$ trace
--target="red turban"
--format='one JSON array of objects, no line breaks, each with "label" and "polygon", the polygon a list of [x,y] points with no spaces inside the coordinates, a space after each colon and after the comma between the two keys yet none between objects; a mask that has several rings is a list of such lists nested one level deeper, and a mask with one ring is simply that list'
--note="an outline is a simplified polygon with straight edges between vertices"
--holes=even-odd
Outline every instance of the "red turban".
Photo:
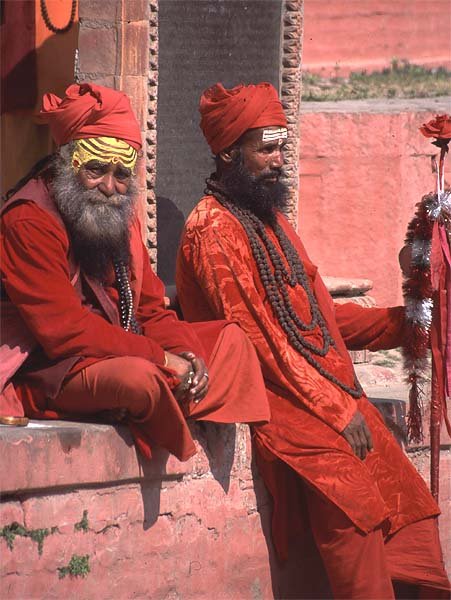
[{"label": "red turban", "polygon": [[225,89],[220,82],[205,90],[201,97],[200,104],[201,121],[200,125],[207,141],[213,153],[217,154],[231,145],[237,140],[249,129],[254,128],[273,126],[287,127],[287,121],[276,90],[270,83],[260,83],[256,85],[239,85],[230,89]]},{"label": "red turban", "polygon": [[94,84],[85,83],[71,85],[67,88],[63,100],[51,93],[45,94],[43,98],[43,106],[38,116],[40,122],[49,124],[52,135],[57,145],[65,144],[72,140],[93,137],[113,137],[123,140],[138,151],[142,145],[140,128],[131,107],[129,99],[125,93]]}]

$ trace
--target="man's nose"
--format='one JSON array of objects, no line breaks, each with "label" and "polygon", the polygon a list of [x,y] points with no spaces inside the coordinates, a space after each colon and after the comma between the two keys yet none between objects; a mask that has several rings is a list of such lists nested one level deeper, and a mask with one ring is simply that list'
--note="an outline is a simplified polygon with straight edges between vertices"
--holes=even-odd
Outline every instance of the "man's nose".
[{"label": "man's nose", "polygon": [[99,191],[101,191],[104,195],[108,197],[112,196],[115,192],[115,183],[114,178],[112,173],[105,173],[100,184],[98,186]]},{"label": "man's nose", "polygon": [[284,164],[284,154],[282,149],[278,149],[272,154],[271,158],[271,162],[270,164],[271,168],[282,168]]}]

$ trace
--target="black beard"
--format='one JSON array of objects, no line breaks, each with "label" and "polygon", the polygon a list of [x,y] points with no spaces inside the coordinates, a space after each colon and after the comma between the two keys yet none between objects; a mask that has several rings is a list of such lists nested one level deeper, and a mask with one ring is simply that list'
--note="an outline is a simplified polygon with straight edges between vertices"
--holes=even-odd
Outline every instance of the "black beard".
[{"label": "black beard", "polygon": [[[236,205],[249,210],[262,221],[271,225],[275,223],[277,212],[286,210],[288,203],[288,189],[286,185],[280,181],[268,184],[264,181],[270,176],[254,176],[250,174],[243,164],[240,156],[237,161],[233,161],[221,176],[221,182],[227,194],[229,200]],[[271,172],[271,177],[280,176],[282,170],[278,169]]]},{"label": "black beard", "polygon": [[64,157],[61,152],[54,160],[51,187],[57,206],[67,229],[74,258],[80,265],[82,271],[100,281],[105,282],[114,260],[120,260],[128,264],[130,256],[129,227],[134,205],[134,185],[130,186],[125,195],[117,194],[107,197],[96,189],[88,190],[77,177],[68,158]]}]

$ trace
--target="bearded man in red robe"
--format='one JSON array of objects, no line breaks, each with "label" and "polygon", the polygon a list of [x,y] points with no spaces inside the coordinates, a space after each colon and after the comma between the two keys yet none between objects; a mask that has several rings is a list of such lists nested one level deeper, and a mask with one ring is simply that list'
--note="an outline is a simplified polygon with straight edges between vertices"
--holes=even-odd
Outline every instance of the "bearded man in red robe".
[{"label": "bearded man in red robe", "polygon": [[284,216],[287,192],[280,179],[284,162],[283,152],[287,137],[286,118],[275,89],[267,83],[225,89],[219,82],[204,92],[200,102],[201,127],[216,160],[216,171],[207,181],[206,193],[187,220],[179,251],[176,282],[183,315],[190,321],[228,318],[238,322],[256,347],[265,379],[271,412],[271,422],[252,427],[258,467],[273,499],[273,540],[279,556],[286,559],[291,543],[300,540],[308,523],[325,567],[334,597],[344,598],[434,597],[449,597],[449,583],[444,570],[436,520],[439,510],[423,481],[384,424],[379,412],[369,403],[356,378],[347,348],[373,350],[398,346],[402,338],[403,308],[364,308],[354,304],[334,306],[314,264],[309,260],[302,243]]},{"label": "bearded man in red robe", "polygon": [[[125,93],[92,84],[70,85],[63,100],[49,93],[44,98],[41,120],[48,123],[59,150],[39,163],[15,188],[2,209],[1,264],[3,365],[13,364],[12,350],[19,349],[24,360],[17,372],[10,373],[0,404],[3,416],[13,401],[29,418],[76,418],[111,416],[126,420],[141,451],[150,458],[152,445],[159,444],[184,461],[196,452],[185,417],[224,423],[266,421],[269,415],[265,389],[254,347],[236,325],[224,322],[193,325],[179,321],[174,313],[165,309],[163,284],[152,271],[136,213],[135,170],[141,145],[140,129]],[[11,339],[20,339],[16,346]]]}]

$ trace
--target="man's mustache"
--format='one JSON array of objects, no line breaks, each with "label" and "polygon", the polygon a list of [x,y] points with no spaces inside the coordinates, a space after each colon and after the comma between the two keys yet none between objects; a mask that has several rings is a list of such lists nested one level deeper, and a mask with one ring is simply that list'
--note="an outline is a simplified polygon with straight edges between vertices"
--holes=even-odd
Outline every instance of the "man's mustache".
[{"label": "man's mustache", "polygon": [[101,192],[97,190],[90,190],[84,192],[84,196],[86,200],[92,204],[97,205],[116,206],[120,206],[130,198],[126,195],[118,194],[114,194],[110,196],[106,196]]},{"label": "man's mustache", "polygon": [[279,178],[283,176],[283,169],[281,168],[272,168],[270,172],[265,174],[260,175],[258,179],[259,181],[263,181],[272,179],[275,177]]}]

